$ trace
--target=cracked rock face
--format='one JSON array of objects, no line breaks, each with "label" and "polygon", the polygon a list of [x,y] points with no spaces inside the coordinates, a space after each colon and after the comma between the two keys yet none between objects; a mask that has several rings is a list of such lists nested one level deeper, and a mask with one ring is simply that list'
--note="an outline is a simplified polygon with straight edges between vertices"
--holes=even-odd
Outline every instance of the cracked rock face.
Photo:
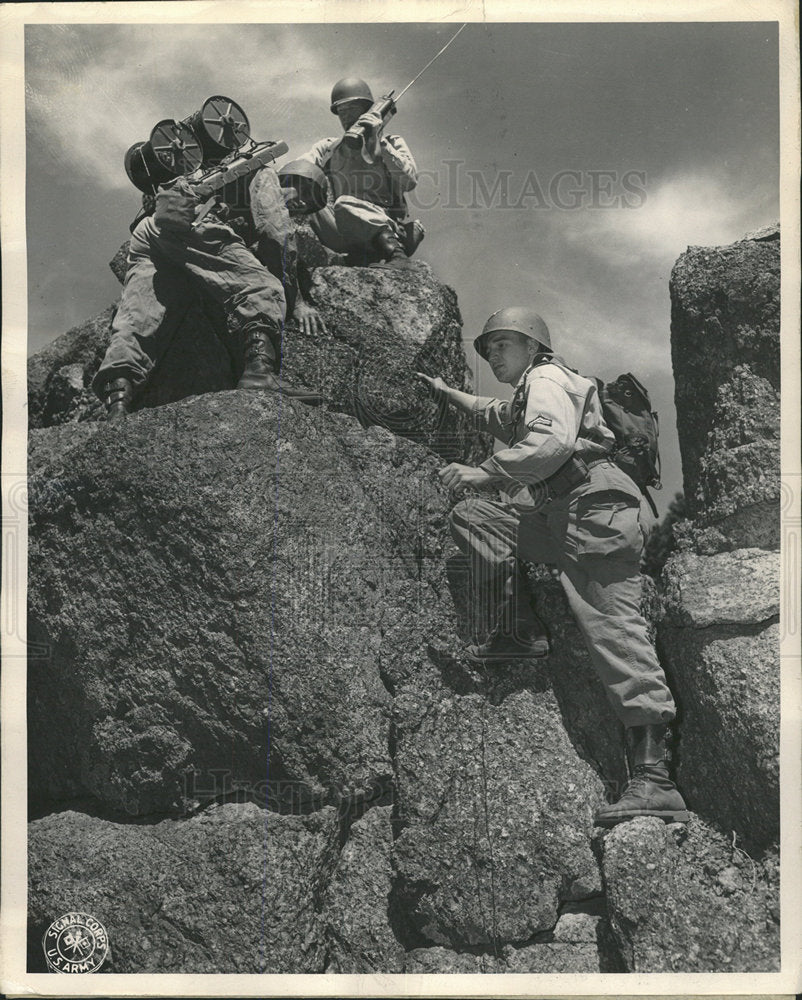
[{"label": "cracked rock face", "polygon": [[758,863],[695,816],[688,825],[666,824],[654,818],[640,818],[618,826],[603,838],[604,870],[610,918],[629,972],[766,972],[779,971],[778,864],[776,855],[769,855]]},{"label": "cracked rock face", "polygon": [[122,825],[75,812],[58,813],[33,822],[29,829],[30,971],[46,971],[39,941],[53,919],[72,910],[89,913],[106,927],[112,955],[101,971],[119,973],[321,973],[326,957],[320,901],[338,857],[338,825],[336,811],[329,807],[307,817],[281,816],[247,804],[219,806],[184,821],[166,820],[153,825]]},{"label": "cracked rock face", "polygon": [[[120,428],[104,424],[53,428],[31,434],[29,636],[50,651],[30,669],[30,737],[41,750],[31,758],[31,793],[44,801],[88,794],[117,810],[134,815],[177,809],[199,792],[256,788],[264,798],[278,794],[331,802],[337,790],[365,788],[389,778],[393,768],[388,749],[389,696],[380,676],[381,659],[395,654],[382,637],[415,608],[416,646],[403,650],[410,663],[438,627],[425,611],[431,602],[422,560],[437,568],[444,519],[434,460],[420,448],[381,429],[363,430],[350,419],[260,393],[210,395],[133,415]],[[265,789],[268,750],[270,779],[287,787]]]},{"label": "cracked rock face", "polygon": [[672,305],[671,334],[679,442],[682,455],[685,494],[690,516],[701,519],[699,526],[716,526],[724,548],[754,546],[773,548],[779,545],[780,242],[778,230],[722,247],[691,247],[675,264],[670,283]]},{"label": "cracked rock face", "polygon": [[590,848],[593,812],[603,800],[602,783],[589,766],[580,760],[566,735],[555,697],[537,677],[527,688],[511,694],[496,706],[480,695],[457,696],[433,682],[407,685],[397,693],[395,703],[398,731],[397,758],[400,814],[406,825],[395,844],[395,860],[411,917],[419,932],[432,943],[454,947],[524,941],[555,925],[561,901],[585,898],[602,892],[598,866]]}]

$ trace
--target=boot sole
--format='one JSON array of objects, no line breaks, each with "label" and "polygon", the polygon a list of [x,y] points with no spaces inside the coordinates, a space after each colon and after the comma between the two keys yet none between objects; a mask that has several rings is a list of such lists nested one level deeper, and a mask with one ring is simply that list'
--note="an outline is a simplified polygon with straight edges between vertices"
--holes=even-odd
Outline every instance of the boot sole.
[{"label": "boot sole", "polygon": [[594,820],[594,825],[606,827],[617,825],[618,823],[625,822],[638,817],[653,817],[661,819],[667,822],[677,822],[686,823],[690,821],[690,813],[686,810],[643,810],[628,812],[615,816],[598,818],[597,816]]}]

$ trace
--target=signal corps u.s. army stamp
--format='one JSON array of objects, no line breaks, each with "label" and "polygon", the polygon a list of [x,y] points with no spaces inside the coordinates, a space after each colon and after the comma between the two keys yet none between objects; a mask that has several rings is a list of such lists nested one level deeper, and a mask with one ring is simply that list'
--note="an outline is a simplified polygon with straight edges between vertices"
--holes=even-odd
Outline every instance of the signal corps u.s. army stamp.
[{"label": "signal corps u.s. army stamp", "polygon": [[109,950],[108,937],[105,927],[91,915],[79,912],[68,912],[53,922],[48,928],[43,938],[43,946],[49,971],[60,973],[95,973],[107,958]]}]

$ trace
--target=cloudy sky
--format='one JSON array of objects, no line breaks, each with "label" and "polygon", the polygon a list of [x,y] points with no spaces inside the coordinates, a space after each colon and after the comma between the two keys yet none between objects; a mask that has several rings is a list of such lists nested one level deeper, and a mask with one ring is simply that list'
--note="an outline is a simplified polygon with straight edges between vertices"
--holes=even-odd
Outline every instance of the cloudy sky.
[{"label": "cloudy sky", "polygon": [[[671,382],[669,277],[673,263],[688,245],[726,244],[778,217],[778,38],[775,24],[743,23],[471,24],[403,99],[391,129],[407,138],[422,174],[417,201],[428,236],[418,252],[459,295],[469,364],[477,370],[481,391],[494,391],[494,382],[469,345],[489,314],[506,304],[534,304],[546,319],[558,350],[579,370],[609,378],[631,369],[650,387],[661,421],[665,487],[658,504],[663,509],[681,483]],[[106,307],[120,292],[106,264],[125,237],[140,198],[123,171],[123,152],[163,117],[186,117],[213,93],[229,95],[245,107],[256,139],[285,139],[292,157],[339,128],[327,105],[332,83],[346,74],[365,77],[376,95],[403,87],[454,32],[459,24],[414,23],[371,25],[30,25],[26,28],[27,216],[29,295],[29,353]]]}]

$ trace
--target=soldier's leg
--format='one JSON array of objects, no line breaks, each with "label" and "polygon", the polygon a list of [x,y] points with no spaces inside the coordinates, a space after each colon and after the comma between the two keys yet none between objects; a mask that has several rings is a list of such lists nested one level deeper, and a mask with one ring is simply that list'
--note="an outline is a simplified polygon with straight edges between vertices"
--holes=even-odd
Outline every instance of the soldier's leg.
[{"label": "soldier's leg", "polygon": [[[637,815],[652,815],[675,821],[688,820],[685,804],[669,775],[670,754],[667,745],[667,726],[675,717],[675,705],[640,611],[642,583],[639,564],[643,542],[636,499],[624,495],[590,494],[572,502],[567,510],[560,578],[592,660],[614,709],[626,729],[632,779],[618,803],[601,808],[595,820],[608,826]],[[558,510],[551,525],[559,524]]]},{"label": "soldier's leg", "polygon": [[134,230],[129,251],[128,266],[120,303],[112,321],[110,342],[100,367],[92,382],[93,389],[112,411],[112,396],[116,409],[122,414],[130,408],[131,399],[147,381],[152,370],[160,361],[197,294],[192,283],[182,270],[174,266],[157,267],[152,258],[150,245],[146,233],[148,220],[143,220]]},{"label": "soldier's leg", "polygon": [[493,500],[472,497],[458,503],[451,512],[450,521],[452,535],[460,549],[469,558],[475,622],[483,622],[490,617],[497,623],[487,642],[469,648],[469,655],[476,660],[487,661],[547,655],[548,647],[542,624],[533,613],[519,558],[547,561],[550,550],[544,523],[538,522],[538,515],[524,514],[513,505]]},{"label": "soldier's leg", "polygon": [[616,714],[625,726],[670,722],[675,716],[674,701],[648,635],[648,626],[640,611],[642,586],[639,562],[643,544],[637,501],[623,494],[589,494],[570,504],[567,513],[566,534],[560,563],[561,581],[594,665]]},{"label": "soldier's leg", "polygon": [[309,217],[310,226],[317,237],[324,246],[336,253],[346,254],[354,250],[340,232],[337,225],[333,208],[329,205]]},{"label": "soldier's leg", "polygon": [[334,216],[337,229],[344,241],[352,247],[352,254],[361,251],[365,256],[366,262],[377,259],[397,267],[415,266],[409,262],[400,239],[397,228],[383,207],[349,195],[342,195],[334,202]]},{"label": "soldier's leg", "polygon": [[152,238],[154,257],[178,264],[223,307],[226,312],[229,332],[243,356],[244,372],[237,387],[278,391],[310,403],[322,403],[323,397],[300,386],[293,388],[281,383],[276,377],[281,368],[282,342],[285,314],[285,295],[281,282],[267,270],[234,232],[225,225],[210,223],[188,233],[160,232],[154,227]]}]

